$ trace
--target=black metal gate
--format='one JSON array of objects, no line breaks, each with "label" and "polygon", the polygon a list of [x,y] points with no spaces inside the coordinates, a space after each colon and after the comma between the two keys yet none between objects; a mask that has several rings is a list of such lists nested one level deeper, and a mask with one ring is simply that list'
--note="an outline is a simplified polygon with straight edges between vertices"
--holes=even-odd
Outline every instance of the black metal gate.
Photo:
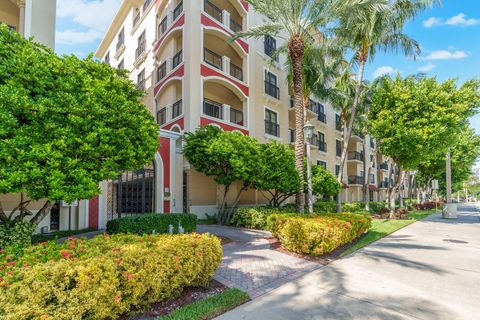
[{"label": "black metal gate", "polygon": [[128,171],[123,173],[116,179],[108,182],[107,209],[107,214],[108,220],[129,216],[155,212],[155,170],[153,164],[140,170]]}]

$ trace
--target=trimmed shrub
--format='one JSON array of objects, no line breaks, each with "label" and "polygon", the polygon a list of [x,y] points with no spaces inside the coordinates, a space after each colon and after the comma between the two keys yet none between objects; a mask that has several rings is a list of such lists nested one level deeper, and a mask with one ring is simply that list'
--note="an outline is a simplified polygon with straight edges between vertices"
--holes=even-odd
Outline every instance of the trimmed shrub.
[{"label": "trimmed shrub", "polygon": [[337,210],[337,203],[334,201],[316,201],[314,205],[314,212],[321,213],[335,213]]},{"label": "trimmed shrub", "polygon": [[414,204],[413,207],[416,210],[432,210],[436,208],[436,202],[432,201],[428,202],[426,202],[422,204]]},{"label": "trimmed shrub", "polygon": [[311,255],[318,256],[331,252],[343,245],[351,242],[367,231],[371,226],[371,217],[358,214],[343,213],[343,214],[307,215],[271,215],[268,219],[268,225],[271,232],[282,244],[284,248],[293,252]]},{"label": "trimmed shrub", "polygon": [[203,286],[209,282],[221,261],[222,255],[220,240],[214,236],[193,234],[189,235],[152,235],[146,236],[126,235],[100,236],[90,240],[81,240],[71,239],[63,244],[51,242],[12,252],[9,248],[0,254],[0,273],[0,318],[5,320],[28,319],[115,319],[123,313],[140,310],[153,303],[167,300],[178,296],[186,286]]},{"label": "trimmed shrub", "polygon": [[112,220],[107,222],[107,231],[109,234],[126,233],[131,233],[140,235],[147,234],[168,234],[170,231],[170,225],[172,225],[174,230],[172,231],[176,234],[179,233],[179,225],[183,228],[185,233],[190,233],[196,231],[197,221],[197,216],[193,214],[185,214],[182,213],[178,214],[149,214],[127,217]]},{"label": "trimmed shrub", "polygon": [[290,209],[290,207],[286,207],[285,209],[272,208],[268,207],[251,207],[249,208],[239,208],[232,216],[230,223],[232,226],[264,230],[267,228],[267,220],[269,216],[274,214],[289,213],[295,209]]},{"label": "trimmed shrub", "polygon": [[11,245],[22,246],[26,246],[31,244],[31,239],[32,235],[36,228],[36,225],[26,221],[8,221],[8,222],[0,224],[0,248],[4,248]]},{"label": "trimmed shrub", "polygon": [[381,211],[379,210],[386,208],[386,202],[369,202],[369,211],[372,213],[377,213]]}]

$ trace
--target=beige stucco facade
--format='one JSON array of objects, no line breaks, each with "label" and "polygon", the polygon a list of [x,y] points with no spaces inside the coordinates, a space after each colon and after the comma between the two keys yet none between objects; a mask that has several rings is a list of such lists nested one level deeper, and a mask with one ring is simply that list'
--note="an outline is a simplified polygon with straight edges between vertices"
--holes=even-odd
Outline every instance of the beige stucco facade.
[{"label": "beige stucco facade", "polygon": [[[292,108],[284,69],[285,57],[281,56],[278,62],[272,63],[268,53],[282,45],[281,39],[253,39],[228,41],[235,32],[262,23],[266,18],[254,13],[247,3],[241,0],[148,1],[135,0],[123,2],[95,55],[112,66],[127,69],[133,82],[147,92],[143,101],[156,118],[161,129],[160,136],[169,132],[176,134],[180,137],[182,133],[194,131],[199,126],[214,125],[226,130],[238,131],[256,138],[262,143],[272,140],[287,144],[293,143],[291,136],[294,125],[294,112]],[[162,187],[156,190],[156,200],[165,213],[182,209],[202,215],[215,213],[219,205],[222,188],[216,185],[212,179],[194,171],[182,157],[180,147],[173,150],[174,156],[166,150],[159,149],[163,173],[170,172],[169,177],[162,177]],[[354,135],[349,143],[350,154],[345,167],[345,186],[343,199],[347,201],[362,201],[362,189],[361,182],[365,173],[364,160],[367,166],[376,166],[371,170],[372,200],[385,200],[385,192],[381,192],[377,183],[387,175],[379,169],[380,161],[387,161],[374,153],[374,143],[369,137],[363,138]],[[340,160],[338,149],[342,133],[336,129],[338,113],[334,107],[322,101],[313,101],[307,113],[308,120],[315,126],[315,138],[312,142],[312,163],[323,165],[335,175]],[[241,205],[266,204],[266,198],[259,192],[252,190],[241,196]],[[178,136],[174,143],[181,143]],[[367,146],[363,152],[364,141]]]}]

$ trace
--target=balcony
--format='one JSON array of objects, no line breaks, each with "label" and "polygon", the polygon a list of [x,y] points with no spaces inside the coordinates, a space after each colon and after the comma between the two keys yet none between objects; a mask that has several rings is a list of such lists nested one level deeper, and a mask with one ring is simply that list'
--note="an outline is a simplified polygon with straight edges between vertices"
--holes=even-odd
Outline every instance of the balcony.
[{"label": "balcony", "polygon": [[348,152],[348,160],[351,161],[358,161],[362,162],[364,161],[364,157],[363,153],[355,151],[352,151]]},{"label": "balcony", "polygon": [[266,94],[275,98],[279,100],[280,98],[280,90],[278,86],[276,84],[265,81],[265,92]]},{"label": "balcony", "polygon": [[172,61],[172,69],[174,69],[178,66],[183,62],[183,50],[180,50],[178,53],[173,56]]},{"label": "balcony", "polygon": [[385,189],[389,188],[389,182],[387,181],[380,181],[378,185],[378,188],[381,189]]},{"label": "balcony", "polygon": [[280,127],[278,123],[267,120],[265,120],[265,133],[272,136],[276,137],[280,137]]},{"label": "balcony", "polygon": [[161,64],[157,69],[157,73],[156,80],[157,83],[164,79],[166,77],[167,77],[168,73],[171,72],[177,68],[183,61],[183,50],[179,50],[171,59],[171,67],[169,69],[168,67],[169,63],[167,63],[170,59],[168,59]]},{"label": "balcony", "polygon": [[144,2],[142,10],[143,10],[143,13],[145,13],[152,2],[152,0],[145,0],[145,2]]},{"label": "balcony", "polygon": [[356,139],[360,141],[362,141],[364,138],[364,134],[359,130],[354,130],[352,133],[351,137],[352,139]]},{"label": "balcony", "polygon": [[226,73],[230,76],[234,78],[243,82],[243,69],[231,62],[229,57],[223,56],[207,48],[204,48],[204,62],[209,65],[217,69]]},{"label": "balcony", "polygon": [[165,78],[167,74],[167,61],[164,61],[157,69],[157,82],[158,82]]},{"label": "balcony", "polygon": [[348,184],[351,185],[363,185],[365,180],[363,176],[348,176]]},{"label": "balcony", "polygon": [[180,117],[183,113],[183,104],[182,100],[180,100],[171,105],[168,105],[163,108],[157,112],[157,123],[161,126],[174,120]]},{"label": "balcony", "polygon": [[295,143],[295,129],[293,129],[289,128],[290,139],[290,143]]},{"label": "balcony", "polygon": [[157,33],[156,42],[153,50],[155,54],[158,52],[161,45],[161,42],[165,39],[165,35],[170,31],[168,30],[173,30],[174,25],[178,27],[183,26],[184,20],[180,21],[179,19],[182,14],[184,9],[183,6],[183,1],[176,6],[174,10],[167,13],[162,19],[159,23],[157,27]]},{"label": "balcony", "polygon": [[207,116],[218,119],[218,120],[239,126],[244,126],[244,121],[243,112],[239,110],[233,108],[227,105],[208,99],[204,99],[202,113]]},{"label": "balcony", "polygon": [[180,15],[183,11],[183,1],[181,1],[175,8],[173,12],[173,21],[175,21]]},{"label": "balcony", "polygon": [[136,89],[139,90],[140,90],[144,91],[146,87],[146,80],[144,79],[140,81],[136,84]]},{"label": "balcony", "polygon": [[233,14],[225,10],[223,10],[208,0],[204,0],[204,11],[211,17],[224,26],[233,33],[241,32],[243,29],[241,21],[238,21],[231,16]]},{"label": "balcony", "polygon": [[379,165],[379,169],[384,171],[388,171],[388,163],[384,162]]}]

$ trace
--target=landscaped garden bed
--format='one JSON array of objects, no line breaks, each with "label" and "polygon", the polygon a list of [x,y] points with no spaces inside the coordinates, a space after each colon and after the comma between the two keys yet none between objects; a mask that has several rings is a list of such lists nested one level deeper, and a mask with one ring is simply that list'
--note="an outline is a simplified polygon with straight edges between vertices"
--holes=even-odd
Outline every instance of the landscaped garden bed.
[{"label": "landscaped garden bed", "polygon": [[213,236],[193,234],[189,235],[153,235],[145,236],[125,235],[99,236],[90,240],[70,239],[62,244],[51,242],[25,247],[8,247],[0,252],[0,319],[114,319],[123,314],[141,311],[155,303],[172,299],[179,296],[184,288],[199,287],[208,285],[222,258],[220,240]]}]

